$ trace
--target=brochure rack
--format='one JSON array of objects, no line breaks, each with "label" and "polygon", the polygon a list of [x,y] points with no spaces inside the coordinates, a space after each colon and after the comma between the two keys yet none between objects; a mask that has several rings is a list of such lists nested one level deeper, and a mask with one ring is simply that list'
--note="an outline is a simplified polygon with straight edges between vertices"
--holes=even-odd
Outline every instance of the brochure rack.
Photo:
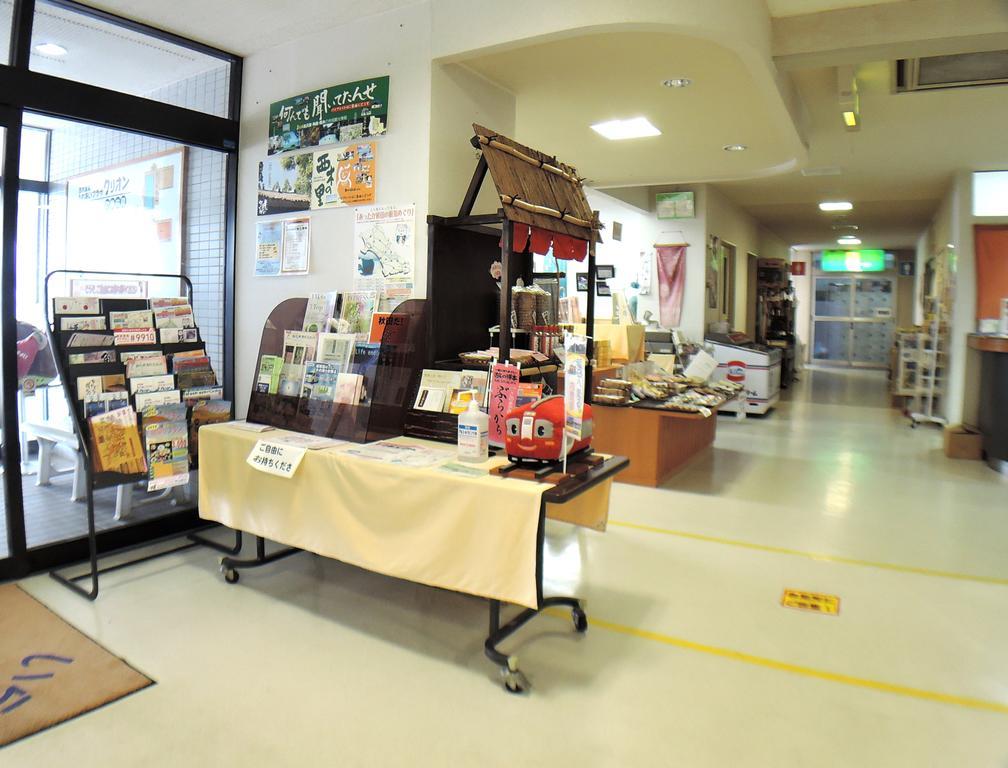
[{"label": "brochure rack", "polygon": [[[392,313],[380,342],[358,341],[351,368],[364,377],[364,397],[360,403],[353,404],[316,400],[306,397],[260,392],[254,379],[247,417],[248,422],[269,425],[303,433],[363,443],[403,435],[404,401],[426,358],[427,322],[427,304],[425,300],[411,299],[403,302]],[[283,357],[285,331],[301,331],[308,304],[308,298],[290,298],[277,305],[267,319],[262,334],[257,365],[264,355]]]},{"label": "brochure rack", "polygon": [[[104,272],[96,271],[56,270],[47,274],[44,292],[47,317],[46,331],[66,400],[70,407],[70,415],[83,461],[88,530],[89,570],[82,575],[68,576],[57,570],[49,572],[51,577],[78,594],[94,601],[99,594],[99,575],[201,544],[229,553],[237,552],[241,546],[239,533],[234,547],[228,547],[191,535],[189,543],[163,551],[100,568],[94,505],[94,490],[136,483],[147,478],[147,473],[126,474],[112,471],[95,470],[94,449],[83,401],[78,399],[77,378],[87,376],[126,374],[123,362],[110,362],[74,364],[71,375],[69,355],[106,351],[159,351],[168,354],[198,349],[204,346],[202,339],[195,342],[172,344],[139,344],[126,347],[104,346],[68,346],[71,336],[78,332],[61,329],[61,314],[54,311],[49,284],[54,278],[68,275],[125,278],[147,278],[177,280],[181,292],[191,303],[193,291],[189,277],[178,274]],[[101,312],[95,316],[104,316],[108,328],[109,312],[148,309],[148,299],[116,298],[100,298]],[[104,555],[119,554],[158,543],[154,541],[136,546],[100,553]],[[90,579],[90,589],[85,589],[76,582]]]}]

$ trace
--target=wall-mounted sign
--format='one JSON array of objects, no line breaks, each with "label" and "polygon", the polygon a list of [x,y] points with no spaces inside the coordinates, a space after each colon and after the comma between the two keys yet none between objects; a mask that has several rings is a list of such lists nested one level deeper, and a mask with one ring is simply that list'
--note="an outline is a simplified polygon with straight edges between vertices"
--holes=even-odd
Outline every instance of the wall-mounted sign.
[{"label": "wall-mounted sign", "polygon": [[269,131],[268,154],[329,144],[343,144],[364,138],[386,133],[388,116],[389,76],[383,76],[329,87],[272,103],[269,112]]},{"label": "wall-mounted sign", "polygon": [[375,199],[375,144],[371,142],[315,152],[311,186],[311,209],[366,205],[373,204]]},{"label": "wall-mounted sign", "polygon": [[901,261],[899,264],[899,272],[900,276],[904,276],[911,277],[915,275],[915,263],[912,261]]},{"label": "wall-mounted sign", "polygon": [[415,228],[416,208],[414,204],[393,206],[376,206],[358,209],[355,213],[355,246],[357,257],[357,275],[363,278],[380,277],[387,283],[406,283],[412,288],[415,256]]},{"label": "wall-mounted sign", "polygon": [[826,250],[821,253],[821,270],[825,272],[880,272],[886,270],[886,254],[884,250],[867,249],[863,250]]},{"label": "wall-mounted sign", "polygon": [[804,276],[806,273],[806,262],[792,262],[790,265],[790,271],[791,275],[796,276]]},{"label": "wall-mounted sign", "polygon": [[281,213],[309,211],[314,156],[312,152],[303,152],[276,158],[269,158],[259,163],[257,213],[260,216]]},{"label": "wall-mounted sign", "polygon": [[680,219],[695,218],[695,203],[693,191],[684,191],[682,192],[662,193],[656,194],[656,211],[658,219]]}]

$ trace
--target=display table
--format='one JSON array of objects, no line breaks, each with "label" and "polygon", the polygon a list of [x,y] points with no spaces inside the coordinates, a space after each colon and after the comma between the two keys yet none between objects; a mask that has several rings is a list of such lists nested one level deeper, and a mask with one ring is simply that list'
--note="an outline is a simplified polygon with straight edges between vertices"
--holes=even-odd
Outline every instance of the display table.
[{"label": "display table", "polygon": [[[307,452],[292,479],[262,473],[245,462],[258,439],[268,440],[278,432],[254,433],[226,424],[204,426],[200,431],[200,517],[259,537],[256,560],[223,559],[222,566],[229,581],[237,581],[237,568],[253,567],[304,550],[387,575],[491,599],[491,622],[498,621],[485,646],[490,659],[510,668],[509,659],[494,646],[548,604],[572,606],[577,629],[587,625],[576,599],[542,597],[543,520],[547,517],[605,530],[612,476],[628,463],[624,457],[613,457],[581,478],[556,485],[492,476],[468,477],[433,467],[413,467],[366,459],[349,454],[360,445],[353,443]],[[499,603],[513,603],[530,609],[502,628],[499,624]],[[394,442],[445,451],[445,460],[455,462],[453,446],[402,437]],[[272,555],[265,555],[265,538],[292,548]],[[501,457],[476,466],[487,469],[507,461]]]},{"label": "display table", "polygon": [[659,486],[688,461],[712,445],[715,437],[717,417],[715,413],[708,417],[697,414],[638,407],[616,407],[593,404],[593,443],[600,452],[624,455],[630,459],[630,467],[620,474],[618,481],[653,487]]},{"label": "display table", "polygon": [[1008,474],[1008,337],[972,334],[968,336],[968,347],[981,353],[980,374],[980,388],[978,408],[978,426],[983,435],[983,448],[988,464],[1000,473]]}]

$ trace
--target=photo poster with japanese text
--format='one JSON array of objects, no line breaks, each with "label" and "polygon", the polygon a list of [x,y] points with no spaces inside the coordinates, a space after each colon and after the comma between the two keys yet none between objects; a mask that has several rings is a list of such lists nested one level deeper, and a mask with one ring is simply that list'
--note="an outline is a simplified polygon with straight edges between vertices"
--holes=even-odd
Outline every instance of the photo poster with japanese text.
[{"label": "photo poster with japanese text", "polygon": [[375,168],[375,142],[370,142],[322,150],[314,153],[314,164],[312,177],[310,202],[312,210],[336,207],[371,205],[375,202],[376,173]]},{"label": "photo poster with japanese text", "polygon": [[413,287],[415,254],[415,228],[416,204],[402,205],[385,205],[360,208],[355,211],[355,229],[354,244],[356,256],[356,279],[380,278],[384,287],[394,288]]},{"label": "photo poster with japanese text", "polygon": [[388,120],[389,88],[389,75],[332,86],[274,102],[270,105],[268,128],[268,155],[293,150],[335,144],[343,144],[386,133]]},{"label": "photo poster with japanese text", "polygon": [[275,276],[280,274],[281,266],[281,253],[283,246],[283,220],[275,220],[274,221],[262,222],[257,223],[257,236],[255,269],[254,276]]},{"label": "photo poster with japanese text", "polygon": [[[181,272],[182,254],[186,147],[175,149],[72,177],[67,182],[66,211],[66,262],[58,267],[75,270],[119,272],[126,264],[131,272],[177,274]],[[178,295],[178,280],[153,279],[149,285],[150,295]]]},{"label": "photo poster with japanese text", "polygon": [[312,178],[314,163],[314,155],[310,152],[302,152],[276,157],[271,157],[259,162],[258,184],[257,215],[262,216],[280,213],[295,213],[309,210]]}]

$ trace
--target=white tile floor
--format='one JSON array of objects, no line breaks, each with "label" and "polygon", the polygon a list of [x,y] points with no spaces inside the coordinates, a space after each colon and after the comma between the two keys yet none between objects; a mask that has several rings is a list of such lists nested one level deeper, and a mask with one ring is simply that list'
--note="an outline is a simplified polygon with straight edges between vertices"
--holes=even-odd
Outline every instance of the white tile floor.
[{"label": "white tile floor", "polygon": [[[883,380],[875,373],[806,372],[791,398],[766,419],[719,420],[717,446],[659,491],[618,485],[612,500],[613,527],[605,534],[552,526],[546,569],[552,589],[586,596],[594,625],[584,638],[571,634],[566,617],[545,617],[514,641],[535,688],[527,698],[506,695],[481,653],[486,609],[475,599],[400,582],[302,554],[258,572],[246,570],[239,585],[225,586],[208,551],[196,550],[108,576],[98,603],[85,603],[42,576],[23,585],[86,632],[158,680],[158,686],[0,751],[0,766],[47,766],[490,766],[1008,766],[1008,482],[979,463],[944,460],[937,428],[912,430],[887,404]],[[785,586],[840,595],[839,617],[812,615],[778,605]]]}]

